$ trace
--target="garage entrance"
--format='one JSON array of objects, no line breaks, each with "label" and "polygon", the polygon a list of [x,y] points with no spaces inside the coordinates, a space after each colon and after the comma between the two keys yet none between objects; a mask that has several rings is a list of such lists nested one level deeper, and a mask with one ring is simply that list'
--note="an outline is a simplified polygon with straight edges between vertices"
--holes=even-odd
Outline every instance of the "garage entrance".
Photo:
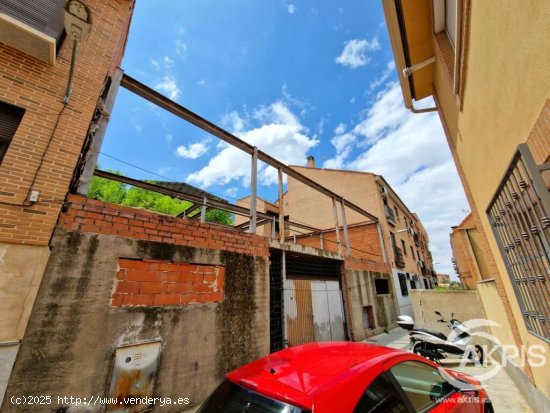
[{"label": "garage entrance", "polygon": [[283,283],[282,251],[278,250],[270,250],[271,263],[270,270],[271,302],[271,350],[275,351],[288,346],[293,346],[308,342],[329,341],[342,341],[347,339],[341,280],[341,269],[342,261],[299,254],[285,251],[285,260],[286,279]]}]

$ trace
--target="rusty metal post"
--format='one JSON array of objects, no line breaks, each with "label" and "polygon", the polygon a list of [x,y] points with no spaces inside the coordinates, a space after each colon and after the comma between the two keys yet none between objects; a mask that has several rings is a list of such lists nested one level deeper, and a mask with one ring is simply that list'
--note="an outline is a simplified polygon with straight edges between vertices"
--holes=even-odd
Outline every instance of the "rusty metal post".
[{"label": "rusty metal post", "polygon": [[200,222],[203,223],[205,222],[206,209],[206,205],[207,199],[205,196],[203,199],[203,202],[201,210],[201,215]]},{"label": "rusty metal post", "polygon": [[347,256],[350,256],[350,243],[347,224],[346,218],[345,205],[345,201],[343,197],[341,200],[341,211],[343,224],[344,236],[346,248],[346,252]]},{"label": "rusty metal post", "polygon": [[257,167],[258,151],[257,147],[253,147],[253,153],[251,159],[251,188],[250,211],[250,223],[248,232],[252,233],[256,233],[257,215],[256,206],[257,208]]},{"label": "rusty metal post", "polygon": [[284,211],[283,194],[283,174],[282,169],[278,169],[278,189],[279,211],[279,239],[281,243],[284,243],[285,239]]},{"label": "rusty metal post", "polygon": [[339,225],[337,209],[336,202],[336,200],[333,196],[332,200],[333,206],[333,212],[335,228],[336,238],[338,249],[338,254],[341,255],[341,245],[340,238]]}]

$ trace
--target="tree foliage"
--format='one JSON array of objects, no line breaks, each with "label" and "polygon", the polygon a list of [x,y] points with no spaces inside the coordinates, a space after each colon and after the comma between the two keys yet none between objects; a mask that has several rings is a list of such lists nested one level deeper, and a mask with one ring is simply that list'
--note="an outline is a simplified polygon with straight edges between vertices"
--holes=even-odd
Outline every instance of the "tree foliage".
[{"label": "tree foliage", "polygon": [[[178,215],[188,208],[192,202],[181,200],[140,188],[132,187],[122,183],[95,176],[92,179],[88,192],[88,197],[106,202],[144,209],[161,213],[172,215]],[[212,210],[207,212],[205,217],[206,221],[221,223],[227,225],[233,225],[233,217],[229,212],[218,210]],[[118,170],[112,173],[123,175]],[[200,215],[200,209],[194,212]]]}]

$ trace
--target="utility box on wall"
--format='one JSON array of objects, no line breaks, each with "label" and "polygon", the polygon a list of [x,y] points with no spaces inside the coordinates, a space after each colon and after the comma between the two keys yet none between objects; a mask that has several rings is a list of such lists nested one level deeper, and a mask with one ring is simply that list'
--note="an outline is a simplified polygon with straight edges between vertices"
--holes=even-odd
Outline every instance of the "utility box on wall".
[{"label": "utility box on wall", "polygon": [[112,371],[108,397],[112,400],[116,399],[116,403],[111,403],[107,406],[106,411],[120,413],[136,413],[146,411],[152,408],[152,399],[159,361],[161,345],[161,341],[156,341],[139,344],[119,347],[115,350],[115,358]]}]

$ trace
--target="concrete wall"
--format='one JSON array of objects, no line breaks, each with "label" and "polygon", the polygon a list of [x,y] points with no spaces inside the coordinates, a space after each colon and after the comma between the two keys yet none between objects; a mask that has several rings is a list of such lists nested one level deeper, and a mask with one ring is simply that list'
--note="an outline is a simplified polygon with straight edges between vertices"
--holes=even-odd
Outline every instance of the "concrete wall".
[{"label": "concrete wall", "polygon": [[18,344],[23,337],[27,324],[49,255],[49,247],[27,245],[0,243],[0,344],[0,404],[4,393],[17,352]]},{"label": "concrete wall", "polygon": [[[2,412],[21,411],[7,400],[13,395],[27,394],[31,388],[33,394],[61,395],[84,397],[92,395],[105,395],[108,389],[114,350],[118,346],[152,340],[162,340],[162,348],[154,395],[165,397],[188,397],[193,405],[204,399],[227,371],[269,352],[268,260],[266,256],[256,256],[240,253],[172,245],[108,235],[86,233],[58,229],[52,241],[52,252],[28,327],[19,352],[8,387]],[[117,262],[118,257],[136,258],[217,265],[225,268],[224,297],[222,303],[176,305],[172,306],[134,306],[130,308],[111,307],[110,302],[118,269]],[[27,406],[28,410],[49,412],[53,410],[50,406]],[[166,407],[162,411],[182,411],[185,407]]]},{"label": "concrete wall", "polygon": [[[347,291],[347,297],[349,301],[349,317],[353,334],[352,341],[361,341],[373,335],[394,327],[397,316],[395,310],[395,297],[392,290],[392,285],[389,275],[384,273],[355,269],[346,269],[345,274],[345,287]],[[388,280],[389,294],[383,294],[377,295],[375,287],[375,280],[380,278]],[[375,325],[366,328],[364,317],[364,306],[372,306]]]},{"label": "concrete wall", "polygon": [[415,325],[424,328],[440,331],[447,335],[450,330],[443,324],[436,321],[440,318],[433,312],[438,311],[448,320],[451,316],[454,312],[454,317],[462,322],[475,319],[486,318],[484,310],[479,295],[476,291],[448,291],[426,290],[411,290],[410,295],[411,303],[413,308]]}]

